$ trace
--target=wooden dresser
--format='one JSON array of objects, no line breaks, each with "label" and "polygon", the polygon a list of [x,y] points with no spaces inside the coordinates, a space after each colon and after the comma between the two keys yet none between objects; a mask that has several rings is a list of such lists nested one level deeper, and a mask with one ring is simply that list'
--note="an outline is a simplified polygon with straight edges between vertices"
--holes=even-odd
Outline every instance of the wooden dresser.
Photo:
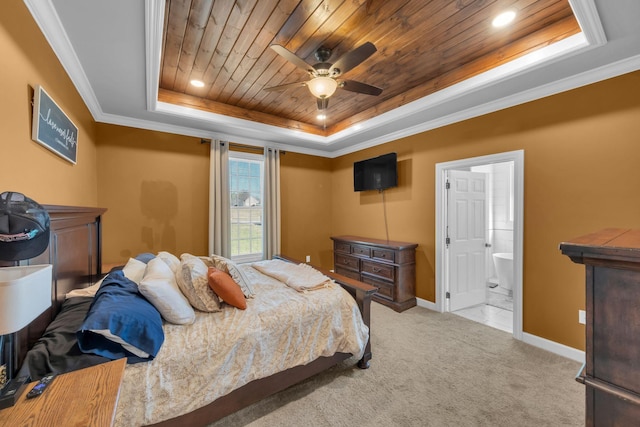
[{"label": "wooden dresser", "polygon": [[415,290],[415,250],[417,244],[404,242],[380,240],[354,236],[336,236],[331,238],[334,242],[334,268],[336,273],[352,278],[377,287],[378,291],[373,295],[373,299],[378,302],[390,307],[396,311],[401,312],[416,305]]},{"label": "wooden dresser", "polygon": [[585,365],[576,379],[586,385],[586,426],[634,426],[640,424],[640,230],[620,229],[605,229],[598,232],[577,238],[560,244],[560,250],[573,261],[585,265],[586,273],[586,356]]}]

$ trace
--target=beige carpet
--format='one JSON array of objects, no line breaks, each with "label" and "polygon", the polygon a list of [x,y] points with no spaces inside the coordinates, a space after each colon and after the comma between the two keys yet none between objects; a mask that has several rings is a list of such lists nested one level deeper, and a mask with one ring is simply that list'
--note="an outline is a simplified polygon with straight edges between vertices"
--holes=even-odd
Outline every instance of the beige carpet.
[{"label": "beige carpet", "polygon": [[504,426],[584,426],[584,386],[573,380],[581,364],[514,340],[509,334],[451,314],[442,314],[416,307],[399,314],[374,302],[372,309],[372,334],[373,356],[369,370],[359,370],[351,360],[215,423],[210,427],[243,426],[261,427],[284,426]]}]

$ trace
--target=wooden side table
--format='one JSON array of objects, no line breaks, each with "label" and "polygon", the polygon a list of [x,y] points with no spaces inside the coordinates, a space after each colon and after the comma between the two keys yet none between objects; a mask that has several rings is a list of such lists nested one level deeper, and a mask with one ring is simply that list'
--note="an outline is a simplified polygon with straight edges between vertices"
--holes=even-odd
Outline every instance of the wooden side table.
[{"label": "wooden side table", "polygon": [[27,386],[14,406],[0,411],[0,426],[10,426],[15,427],[28,426],[32,427],[41,426],[92,427],[112,426],[115,418],[115,412],[126,362],[126,358],[117,360],[71,372],[58,375],[41,396],[31,399],[26,399],[26,394],[37,382],[32,383]]}]

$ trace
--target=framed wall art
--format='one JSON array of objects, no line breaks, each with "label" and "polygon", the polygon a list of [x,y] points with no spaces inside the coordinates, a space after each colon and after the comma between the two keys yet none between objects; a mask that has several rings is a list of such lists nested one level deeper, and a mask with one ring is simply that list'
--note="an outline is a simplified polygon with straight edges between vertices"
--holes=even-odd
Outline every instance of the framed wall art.
[{"label": "framed wall art", "polygon": [[32,131],[32,139],[75,165],[77,160],[78,136],[78,130],[75,125],[66,115],[41,86],[37,85],[34,90],[33,116]]}]

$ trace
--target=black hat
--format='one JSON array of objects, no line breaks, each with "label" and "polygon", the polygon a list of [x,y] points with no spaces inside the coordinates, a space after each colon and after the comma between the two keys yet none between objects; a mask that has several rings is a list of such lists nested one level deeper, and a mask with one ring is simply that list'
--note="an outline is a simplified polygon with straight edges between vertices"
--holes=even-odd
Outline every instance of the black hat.
[{"label": "black hat", "polygon": [[48,212],[38,203],[22,194],[17,192],[3,192],[0,196],[0,260],[7,261],[15,261],[33,258],[41,254],[48,246],[50,234],[50,220]]}]

